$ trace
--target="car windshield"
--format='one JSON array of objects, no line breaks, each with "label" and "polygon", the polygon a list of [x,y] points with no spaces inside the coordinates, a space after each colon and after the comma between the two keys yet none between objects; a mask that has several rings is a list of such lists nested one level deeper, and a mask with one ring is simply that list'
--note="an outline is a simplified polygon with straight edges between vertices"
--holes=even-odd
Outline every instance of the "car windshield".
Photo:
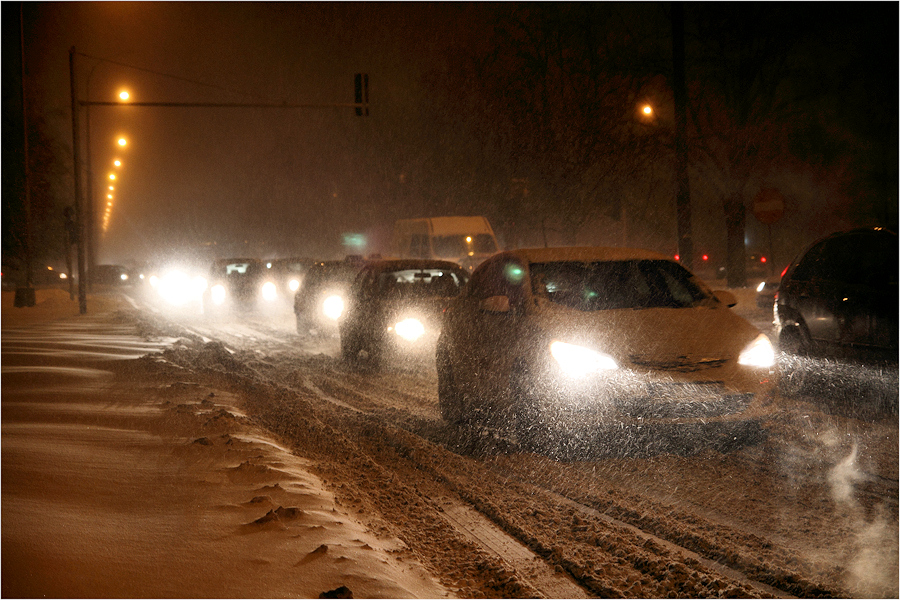
[{"label": "car windshield", "polygon": [[459,235],[437,236],[433,237],[432,242],[435,255],[440,256],[451,256],[455,257],[468,255],[470,252],[481,254],[492,254],[498,251],[492,237],[487,234],[477,234],[473,235],[457,234]]},{"label": "car windshield", "polygon": [[693,307],[711,297],[693,280],[691,273],[676,263],[663,260],[625,260],[621,261],[535,263],[530,265],[533,294],[545,297],[553,302],[584,311],[619,309],[671,308]]},{"label": "car windshield", "polygon": [[380,274],[378,284],[379,290],[388,295],[398,295],[403,298],[416,297],[422,298],[429,297],[450,297],[458,295],[465,282],[465,277],[460,273],[449,269],[434,268],[430,269],[410,269],[387,272]]}]

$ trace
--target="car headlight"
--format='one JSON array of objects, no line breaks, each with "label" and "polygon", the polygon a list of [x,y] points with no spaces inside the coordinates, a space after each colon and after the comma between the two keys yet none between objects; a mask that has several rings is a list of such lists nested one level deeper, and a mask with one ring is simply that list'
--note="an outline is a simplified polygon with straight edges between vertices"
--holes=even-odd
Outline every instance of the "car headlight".
[{"label": "car headlight", "polygon": [[293,292],[295,292],[299,289],[300,285],[300,281],[298,279],[294,278],[289,281],[288,285],[289,289]]},{"label": "car headlight", "polygon": [[594,373],[617,369],[618,365],[611,356],[582,346],[559,341],[555,341],[550,344],[550,352],[565,374],[575,378],[579,378]]},{"label": "car headlight", "polygon": [[183,273],[179,271],[169,271],[159,280],[157,290],[163,300],[172,305],[179,306],[183,304],[187,301],[188,289],[188,277]]},{"label": "car headlight", "polygon": [[425,328],[421,321],[415,318],[407,318],[395,324],[393,328],[394,332],[399,336],[404,339],[412,342],[417,340],[423,336],[425,332]]},{"label": "car headlight", "polygon": [[220,284],[215,284],[211,289],[211,298],[213,303],[219,305],[223,304],[225,300],[226,296],[226,291],[224,286]]},{"label": "car headlight", "polygon": [[767,336],[761,333],[757,338],[742,351],[739,356],[738,362],[742,365],[757,367],[772,367],[775,363],[775,352],[773,347]]},{"label": "car headlight", "polygon": [[339,319],[344,309],[344,301],[339,295],[331,295],[324,299],[322,306],[322,310],[326,317],[335,320]]},{"label": "car headlight", "polygon": [[262,296],[264,300],[269,301],[274,301],[277,297],[277,288],[273,282],[265,282],[262,287]]}]

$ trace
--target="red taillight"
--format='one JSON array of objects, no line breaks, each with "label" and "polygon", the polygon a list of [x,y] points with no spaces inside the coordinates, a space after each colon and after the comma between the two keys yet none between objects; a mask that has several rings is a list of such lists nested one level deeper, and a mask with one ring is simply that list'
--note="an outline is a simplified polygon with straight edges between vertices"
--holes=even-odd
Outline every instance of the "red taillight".
[{"label": "red taillight", "polygon": [[781,273],[781,274],[782,279],[785,275],[790,266],[791,265],[787,265]]},{"label": "red taillight", "polygon": [[705,255],[702,255],[702,260],[704,261],[708,261],[709,258],[707,254],[703,254]]},{"label": "red taillight", "polygon": [[767,261],[766,256],[765,258],[764,256],[760,258],[760,262],[762,263],[766,263]]},{"label": "red taillight", "polygon": [[674,256],[674,260],[679,261],[680,261],[680,256],[679,254],[675,254]]}]

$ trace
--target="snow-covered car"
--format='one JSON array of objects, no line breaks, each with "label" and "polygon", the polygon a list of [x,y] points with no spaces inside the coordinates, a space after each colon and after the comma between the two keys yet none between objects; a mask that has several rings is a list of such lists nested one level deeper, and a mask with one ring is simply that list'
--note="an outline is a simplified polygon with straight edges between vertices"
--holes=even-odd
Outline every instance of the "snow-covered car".
[{"label": "snow-covered car", "polygon": [[278,298],[275,284],[268,276],[265,264],[255,258],[228,258],[214,261],[210,268],[207,280],[208,285],[203,295],[203,304],[204,312],[211,314],[227,311],[242,311],[255,310],[269,306]]},{"label": "snow-covered car", "polygon": [[339,322],[341,353],[344,360],[356,360],[363,351],[369,360],[376,363],[387,354],[405,355],[426,353],[433,356],[435,342],[439,333],[442,313],[452,298],[458,295],[468,279],[468,274],[457,264],[446,261],[426,259],[378,260],[367,265],[357,276],[348,293],[345,315]]},{"label": "snow-covered car", "polygon": [[351,260],[341,261],[320,261],[309,267],[294,297],[294,308],[297,332],[302,335],[311,334],[332,334],[337,333],[338,320],[344,312],[346,294],[356,276],[364,265],[364,261]]},{"label": "snow-covered car", "polygon": [[448,307],[436,350],[440,411],[446,420],[457,423],[477,420],[511,428],[519,439],[535,442],[558,435],[583,437],[602,427],[660,424],[693,426],[755,419],[769,411],[777,374],[772,344],[757,328],[730,310],[737,300],[729,291],[712,292],[699,278],[665,255],[643,250],[616,248],[538,248],[504,252],[491,257],[475,270],[466,288]]}]

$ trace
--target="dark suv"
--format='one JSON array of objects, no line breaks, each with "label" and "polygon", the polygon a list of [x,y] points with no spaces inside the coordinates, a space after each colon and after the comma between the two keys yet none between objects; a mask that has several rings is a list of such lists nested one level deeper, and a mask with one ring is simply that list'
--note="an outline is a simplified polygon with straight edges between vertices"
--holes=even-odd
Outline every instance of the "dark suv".
[{"label": "dark suv", "polygon": [[434,345],[440,331],[443,311],[468,281],[468,273],[458,264],[446,261],[429,259],[403,259],[372,262],[363,269],[353,283],[347,296],[347,311],[339,325],[342,357],[346,360],[355,361],[363,350],[373,365],[377,365],[386,353],[405,358],[418,354],[434,355]]},{"label": "dark suv", "polygon": [[837,356],[858,354],[896,361],[898,348],[898,239],[896,233],[883,228],[866,228],[832,234],[818,241],[805,250],[786,270],[777,293],[774,312],[777,339],[781,349],[786,353]]}]

